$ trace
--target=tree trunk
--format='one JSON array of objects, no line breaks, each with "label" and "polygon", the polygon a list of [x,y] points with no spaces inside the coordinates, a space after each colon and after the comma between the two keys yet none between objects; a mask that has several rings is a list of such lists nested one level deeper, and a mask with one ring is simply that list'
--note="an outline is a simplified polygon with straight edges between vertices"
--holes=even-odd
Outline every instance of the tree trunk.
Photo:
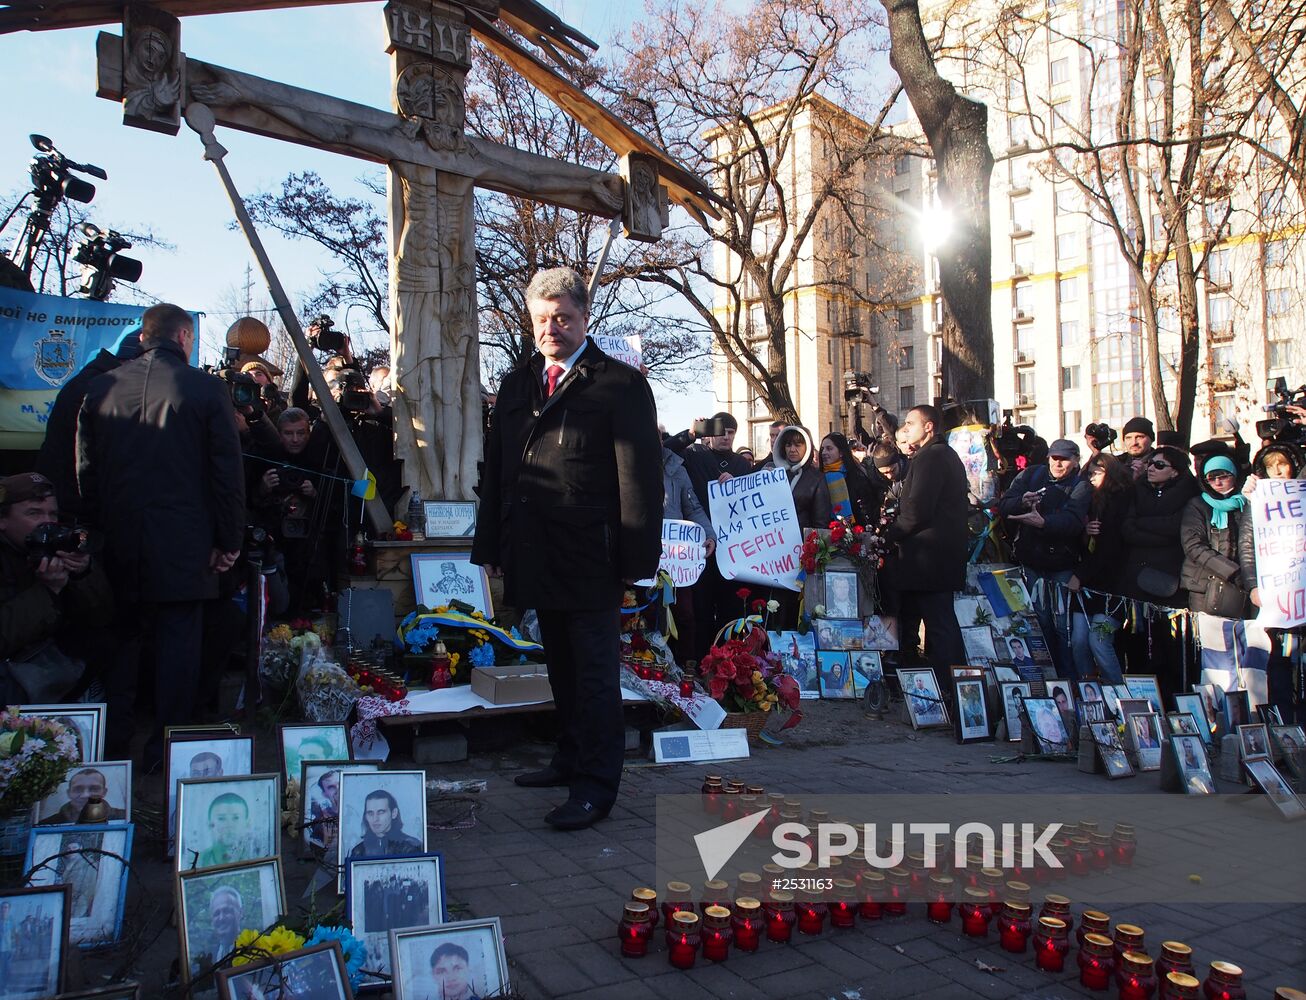
[{"label": "tree trunk", "polygon": [[990,217],[989,188],[993,159],[987,140],[987,106],[962,96],[938,72],[923,32],[917,0],[884,0],[891,40],[890,61],[901,80],[937,163],[939,200],[952,215],[952,231],[945,246],[938,251],[941,290],[950,322],[945,322],[943,334],[942,396],[962,400],[994,396]]}]

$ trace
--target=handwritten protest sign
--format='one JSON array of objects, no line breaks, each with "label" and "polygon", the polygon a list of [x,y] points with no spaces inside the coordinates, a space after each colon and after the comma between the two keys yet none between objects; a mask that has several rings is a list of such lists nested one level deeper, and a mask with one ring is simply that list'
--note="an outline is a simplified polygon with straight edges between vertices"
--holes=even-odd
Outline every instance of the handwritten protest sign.
[{"label": "handwritten protest sign", "polygon": [[1261,609],[1256,621],[1262,626],[1288,628],[1306,623],[1306,481],[1263,479],[1257,483],[1251,504],[1259,597]]},{"label": "handwritten protest sign", "polygon": [[639,334],[625,335],[591,334],[596,343],[606,354],[638,370],[642,363],[642,350],[641,339]]},{"label": "handwritten protest sign", "polygon": [[[659,569],[667,573],[675,587],[687,587],[696,583],[706,565],[706,532],[702,526],[693,522],[675,519],[663,519],[662,552]],[[653,580],[636,581],[636,585],[651,585]]]},{"label": "handwritten protest sign", "polygon": [[709,512],[717,537],[716,559],[722,576],[728,579],[798,591],[799,555],[802,545],[802,532],[797,520],[787,474],[780,469],[764,469],[751,474],[709,484]]}]

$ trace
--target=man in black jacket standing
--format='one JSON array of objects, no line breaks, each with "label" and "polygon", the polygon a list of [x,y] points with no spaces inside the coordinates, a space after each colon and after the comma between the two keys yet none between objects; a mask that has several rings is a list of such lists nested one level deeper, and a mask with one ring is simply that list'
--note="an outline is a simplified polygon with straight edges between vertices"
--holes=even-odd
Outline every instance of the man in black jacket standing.
[{"label": "man in black jacket standing", "polygon": [[[218,597],[218,575],[233,566],[243,543],[245,519],[242,459],[232,402],[223,381],[188,366],[195,335],[191,315],[176,305],[162,304],[148,308],[141,320],[141,357],[99,377],[91,386],[79,414],[77,440],[78,482],[90,521],[105,533],[107,567],[117,596],[152,638],[156,670],[154,726],[144,752],[147,767],[163,757],[162,727],[191,722],[200,670],[203,602]],[[120,754],[130,737],[136,678],[124,673],[107,679],[109,740]]]},{"label": "man in black jacket standing", "polygon": [[[903,621],[923,621],[925,626],[925,659],[938,670],[964,662],[964,645],[953,607],[953,593],[964,589],[967,552],[968,481],[963,464],[942,433],[942,419],[935,406],[921,405],[910,410],[902,426],[905,443],[913,449],[901,496],[899,514],[886,533],[886,539],[897,544],[899,553],[893,567],[893,579],[901,594]],[[903,635],[904,643],[914,638]]]},{"label": "man in black jacket standing", "polygon": [[520,610],[536,608],[559,725],[559,744],[550,766],[515,779],[525,787],[568,786],[570,798],[544,818],[563,831],[588,827],[607,815],[615,801],[622,768],[624,737],[619,679],[619,609],[625,584],[654,575],[660,559],[663,499],[661,449],[652,394],[642,374],[608,356],[587,337],[589,294],[579,275],[565,267],[538,272],[525,291],[538,353],[502,380],[487,439],[473,560],[493,575],[504,574],[506,600]]}]

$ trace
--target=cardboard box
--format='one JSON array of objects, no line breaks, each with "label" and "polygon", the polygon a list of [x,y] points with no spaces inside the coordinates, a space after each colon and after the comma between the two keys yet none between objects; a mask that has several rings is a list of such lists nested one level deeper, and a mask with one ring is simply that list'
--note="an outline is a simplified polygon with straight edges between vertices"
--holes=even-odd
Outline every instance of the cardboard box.
[{"label": "cardboard box", "polygon": [[507,704],[552,701],[553,697],[547,674],[547,667],[543,664],[526,663],[515,665],[473,668],[470,680],[470,685],[474,693],[494,704]]}]

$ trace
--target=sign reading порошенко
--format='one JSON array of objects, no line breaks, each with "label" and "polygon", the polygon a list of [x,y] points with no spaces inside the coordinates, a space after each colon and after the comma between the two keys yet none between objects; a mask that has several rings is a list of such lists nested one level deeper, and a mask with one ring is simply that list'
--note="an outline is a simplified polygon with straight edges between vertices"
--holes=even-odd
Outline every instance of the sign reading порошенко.
[{"label": "sign reading \u043f\u043e\u0440\u043e\u0448\u0435\u043d\u043a\u043e", "polygon": [[801,567],[799,559],[803,541],[786,472],[781,469],[764,469],[754,473],[708,484],[710,518],[717,536],[715,556],[721,575],[726,579],[796,590]]}]

